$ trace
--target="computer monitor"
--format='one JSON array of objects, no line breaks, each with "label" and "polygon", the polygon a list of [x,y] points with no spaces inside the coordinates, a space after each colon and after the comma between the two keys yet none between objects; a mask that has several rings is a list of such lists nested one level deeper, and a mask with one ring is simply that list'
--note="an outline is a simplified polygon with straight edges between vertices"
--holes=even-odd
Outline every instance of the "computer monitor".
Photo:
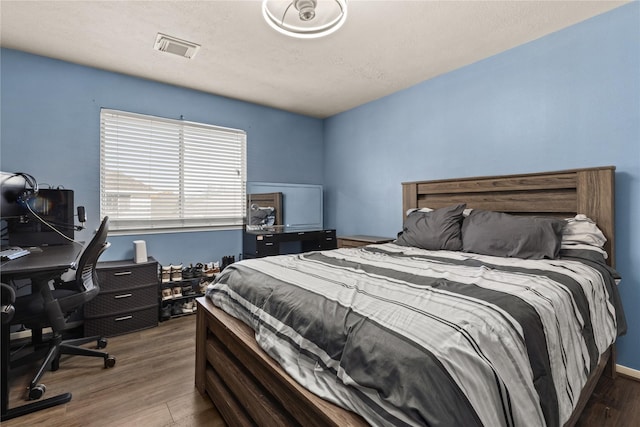
[{"label": "computer monitor", "polygon": [[[8,239],[9,245],[23,247],[48,245],[67,244],[74,239],[75,232],[74,221],[74,195],[73,190],[63,189],[39,189],[37,194],[29,197],[25,201],[29,208],[22,204],[21,214],[16,217],[6,218],[8,226]],[[45,222],[55,228],[57,232],[48,226]]]}]

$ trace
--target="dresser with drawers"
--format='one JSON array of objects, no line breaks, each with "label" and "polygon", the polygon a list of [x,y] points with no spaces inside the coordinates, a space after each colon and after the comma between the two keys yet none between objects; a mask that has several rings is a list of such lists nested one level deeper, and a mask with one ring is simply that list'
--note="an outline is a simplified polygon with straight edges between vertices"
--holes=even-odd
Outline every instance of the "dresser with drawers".
[{"label": "dresser with drawers", "polygon": [[127,333],[157,326],[158,322],[158,264],[156,260],[150,257],[147,262],[137,264],[130,260],[102,262],[98,263],[97,268],[98,282],[101,290],[98,295],[84,306],[84,336],[98,335],[108,337]]}]

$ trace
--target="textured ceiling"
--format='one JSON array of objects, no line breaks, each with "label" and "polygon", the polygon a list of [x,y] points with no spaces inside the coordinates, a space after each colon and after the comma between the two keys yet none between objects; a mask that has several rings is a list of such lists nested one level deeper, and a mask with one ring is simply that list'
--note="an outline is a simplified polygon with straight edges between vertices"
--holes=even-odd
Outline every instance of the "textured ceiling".
[{"label": "textured ceiling", "polygon": [[[348,22],[337,32],[323,39],[293,39],[275,32],[261,19],[261,1],[2,1],[0,2],[1,46],[185,87],[321,118],[336,114],[543,36],[627,3],[623,1],[377,1],[348,0]],[[202,45],[195,58],[190,60],[152,49],[158,31]]]}]

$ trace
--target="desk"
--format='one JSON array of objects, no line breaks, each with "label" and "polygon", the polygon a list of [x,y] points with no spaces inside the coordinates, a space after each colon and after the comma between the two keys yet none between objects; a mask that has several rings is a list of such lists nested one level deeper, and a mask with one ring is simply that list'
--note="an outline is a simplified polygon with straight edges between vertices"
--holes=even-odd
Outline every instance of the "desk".
[{"label": "desk", "polygon": [[30,278],[41,275],[52,277],[51,276],[65,271],[75,266],[77,259],[83,248],[80,244],[76,244],[61,245],[30,248],[30,254],[13,260],[3,261],[1,265],[1,272],[2,280],[8,280],[24,278]]},{"label": "desk", "polygon": [[[56,303],[52,304],[53,298],[48,282],[76,265],[79,255],[82,251],[83,247],[77,244],[51,246],[33,249],[30,254],[16,259],[2,262],[0,273],[3,281],[30,278],[32,282],[32,292],[40,292],[45,302],[51,308],[57,309],[57,317],[64,322],[64,317]],[[2,352],[1,369],[2,379],[1,421],[3,421],[16,417],[68,402],[71,398],[71,393],[65,393],[18,407],[10,409],[8,408],[9,396],[9,382],[8,378],[10,358],[10,324],[2,324]]]}]

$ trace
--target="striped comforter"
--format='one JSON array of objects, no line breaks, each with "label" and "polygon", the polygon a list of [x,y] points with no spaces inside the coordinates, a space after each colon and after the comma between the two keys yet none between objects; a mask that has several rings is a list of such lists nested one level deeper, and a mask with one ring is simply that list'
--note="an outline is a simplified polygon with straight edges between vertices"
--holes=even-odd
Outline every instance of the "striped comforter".
[{"label": "striped comforter", "polygon": [[607,347],[614,341],[625,318],[616,310],[619,299],[613,278],[606,267],[576,258],[556,260],[523,260],[445,251],[429,251],[390,244],[246,260],[227,267],[206,293],[216,305],[254,328],[258,344],[301,384],[319,396],[362,415],[371,425],[522,426],[559,426],[568,420],[591,370]]}]

